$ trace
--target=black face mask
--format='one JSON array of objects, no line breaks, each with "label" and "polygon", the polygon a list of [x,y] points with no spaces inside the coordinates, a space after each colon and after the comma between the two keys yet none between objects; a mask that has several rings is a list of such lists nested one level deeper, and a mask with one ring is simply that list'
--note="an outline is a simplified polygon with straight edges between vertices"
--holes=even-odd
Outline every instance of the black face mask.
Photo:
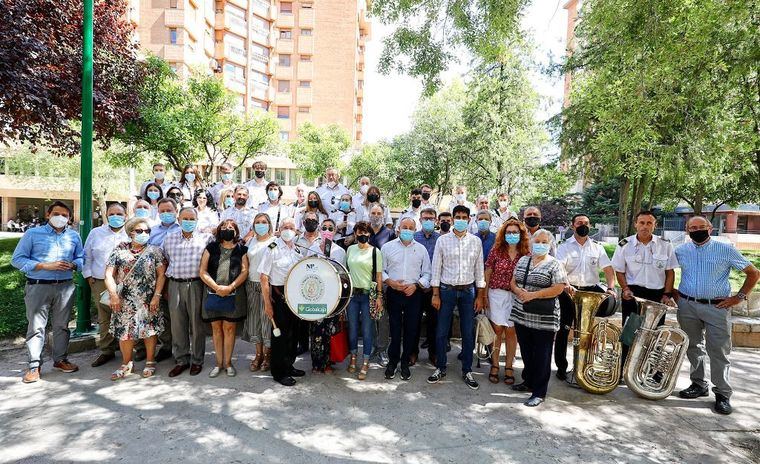
[{"label": "black face mask", "polygon": [[260,171],[256,170],[258,171],[254,171],[255,176],[260,179],[264,177],[265,173],[265,171]]},{"label": "black face mask", "polygon": [[536,217],[528,217],[524,219],[524,223],[529,227],[532,228],[537,227],[540,223],[540,218]]},{"label": "black face mask", "polygon": [[427,192],[423,192],[425,193],[422,193],[422,199],[426,201],[430,199],[431,194]]},{"label": "black face mask", "polygon": [[369,236],[367,235],[357,235],[357,240],[358,242],[363,244],[368,243],[369,239]]},{"label": "black face mask", "polygon": [[440,223],[440,227],[441,231],[445,232],[449,232],[451,225],[452,224],[447,221],[443,221]]},{"label": "black face mask", "polygon": [[232,241],[235,237],[235,231],[231,229],[221,229],[219,233],[220,240],[225,241]]},{"label": "black face mask", "polygon": [[702,243],[708,239],[709,235],[709,234],[708,230],[699,230],[695,231],[689,232],[689,236],[694,243]]},{"label": "black face mask", "polygon": [[375,194],[370,194],[366,197],[368,201],[373,203],[379,201],[379,195]]},{"label": "black face mask", "polygon": [[311,233],[312,232],[316,231],[318,226],[318,221],[313,219],[308,219],[304,221],[304,227],[306,231]]},{"label": "black face mask", "polygon": [[411,202],[413,208],[419,208],[421,204],[421,200],[419,199],[413,199]]},{"label": "black face mask", "polygon": [[317,208],[318,206],[318,201],[316,200],[309,200],[307,203],[309,207],[313,208]]},{"label": "black face mask", "polygon": [[241,206],[245,206],[247,202],[247,199],[243,198],[237,198],[235,201],[236,205]]},{"label": "black face mask", "polygon": [[576,226],[575,231],[579,237],[585,237],[589,235],[590,231],[590,229],[588,225],[586,225]]}]

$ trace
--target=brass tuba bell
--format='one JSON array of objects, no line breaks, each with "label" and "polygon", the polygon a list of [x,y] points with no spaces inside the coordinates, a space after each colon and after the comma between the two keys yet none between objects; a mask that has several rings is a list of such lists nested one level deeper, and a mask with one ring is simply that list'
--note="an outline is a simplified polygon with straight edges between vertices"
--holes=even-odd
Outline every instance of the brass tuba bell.
[{"label": "brass tuba bell", "polygon": [[574,370],[576,380],[579,386],[590,393],[599,394],[606,394],[615,389],[619,383],[622,348],[620,341],[621,330],[613,325],[606,319],[600,319],[596,322],[595,316],[600,305],[610,296],[603,293],[584,291],[576,291],[573,299],[576,313],[573,342],[574,348]]}]

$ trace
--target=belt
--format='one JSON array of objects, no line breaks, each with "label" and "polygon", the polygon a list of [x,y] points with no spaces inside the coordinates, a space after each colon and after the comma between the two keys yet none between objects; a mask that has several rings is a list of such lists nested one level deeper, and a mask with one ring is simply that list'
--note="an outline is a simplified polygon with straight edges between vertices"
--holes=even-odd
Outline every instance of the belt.
[{"label": "belt", "polygon": [[444,283],[441,283],[441,286],[443,286],[454,289],[459,291],[472,289],[473,287],[473,283],[461,285],[452,285]]},{"label": "belt", "polygon": [[71,282],[73,280],[71,279],[55,280],[33,279],[27,278],[27,284],[31,285],[42,284],[55,284]]},{"label": "belt", "polygon": [[679,296],[689,301],[693,301],[702,304],[712,305],[717,304],[725,300],[726,298],[705,299],[695,298],[678,291]]},{"label": "belt", "polygon": [[353,293],[356,294],[369,294],[369,290],[368,289],[353,287]]},{"label": "belt", "polygon": [[182,279],[177,278],[169,277],[170,280],[175,282],[184,283],[193,282],[201,280],[200,277],[198,277]]},{"label": "belt", "polygon": [[285,289],[284,285],[282,286],[275,285],[271,285],[272,293],[278,297],[283,298],[284,298],[284,289]]}]

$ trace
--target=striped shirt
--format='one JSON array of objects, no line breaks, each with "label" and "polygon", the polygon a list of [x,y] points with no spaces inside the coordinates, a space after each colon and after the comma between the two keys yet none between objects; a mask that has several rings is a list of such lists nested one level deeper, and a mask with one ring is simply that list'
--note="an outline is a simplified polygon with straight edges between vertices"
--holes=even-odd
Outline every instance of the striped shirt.
[{"label": "striped shirt", "polygon": [[731,292],[729,277],[730,269],[742,270],[751,264],[739,251],[729,244],[717,241],[711,238],[704,245],[697,245],[692,242],[682,244],[674,250],[682,271],[678,291],[695,298],[706,299],[722,298],[730,296]]},{"label": "striped shirt", "polygon": [[206,247],[213,239],[213,235],[197,231],[193,232],[190,238],[185,238],[181,230],[167,234],[162,246],[163,251],[168,263],[168,267],[166,271],[167,277],[178,279],[186,279],[199,277],[199,270],[201,258]]},{"label": "striped shirt", "polygon": [[469,285],[474,283],[479,288],[485,288],[483,251],[481,240],[474,235],[467,233],[461,237],[452,232],[439,237],[435,247],[432,265],[431,287],[438,287],[442,284],[453,285]]},{"label": "striped shirt", "polygon": [[[563,265],[556,259],[548,255],[537,265],[531,260],[531,268],[528,274],[526,286],[523,284],[530,256],[523,256],[518,262],[514,272],[515,281],[517,286],[531,292],[538,291],[550,287],[555,284],[565,284],[566,276]],[[555,308],[552,315],[541,315],[524,312],[522,301],[515,297],[511,314],[510,320],[523,326],[539,330],[558,331],[560,327],[560,308],[558,298],[554,298],[555,302]]]}]

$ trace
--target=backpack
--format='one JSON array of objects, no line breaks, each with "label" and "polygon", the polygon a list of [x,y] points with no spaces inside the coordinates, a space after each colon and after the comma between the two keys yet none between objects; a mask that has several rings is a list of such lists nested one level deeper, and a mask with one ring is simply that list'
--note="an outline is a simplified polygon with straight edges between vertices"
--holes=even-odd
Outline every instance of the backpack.
[{"label": "backpack", "polygon": [[487,348],[493,344],[496,338],[496,335],[493,329],[490,321],[485,314],[480,313],[475,316],[475,328],[476,354],[478,361],[488,359],[492,352]]}]

